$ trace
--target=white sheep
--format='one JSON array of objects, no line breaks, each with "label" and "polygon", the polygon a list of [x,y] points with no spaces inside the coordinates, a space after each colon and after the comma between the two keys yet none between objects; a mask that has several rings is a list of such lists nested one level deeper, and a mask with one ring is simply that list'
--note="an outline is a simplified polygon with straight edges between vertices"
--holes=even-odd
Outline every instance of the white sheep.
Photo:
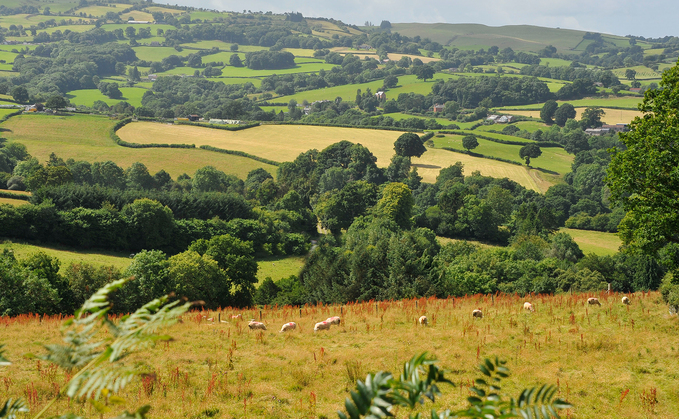
[{"label": "white sheep", "polygon": [[341,319],[340,321],[340,317],[336,316],[324,320],[332,325],[340,325]]},{"label": "white sheep", "polygon": [[248,323],[248,327],[252,330],[258,330],[256,329],[263,330],[267,330],[267,329],[264,323],[258,322],[253,319]]},{"label": "white sheep", "polygon": [[331,325],[332,324],[327,321],[323,321],[323,322],[316,323],[314,327],[314,332],[315,332],[322,330],[329,330]]},{"label": "white sheep", "polygon": [[428,324],[428,319],[427,317],[423,315],[418,320],[419,324],[425,326],[429,325]]},{"label": "white sheep", "polygon": [[279,333],[281,333],[294,330],[296,329],[297,325],[295,322],[290,322],[283,325]]},{"label": "white sheep", "polygon": [[590,297],[592,298],[588,298],[587,303],[590,305],[597,305],[601,306],[601,304],[598,298]]},{"label": "white sheep", "polygon": [[529,312],[534,312],[534,308],[532,304],[529,302],[525,302],[523,306],[524,310],[531,311]]},{"label": "white sheep", "polygon": [[622,303],[625,305],[630,305],[631,303],[630,299],[626,296],[623,296],[622,299]]},{"label": "white sheep", "polygon": [[476,309],[472,311],[472,316],[476,318],[483,318],[483,314],[481,310],[480,309]]}]

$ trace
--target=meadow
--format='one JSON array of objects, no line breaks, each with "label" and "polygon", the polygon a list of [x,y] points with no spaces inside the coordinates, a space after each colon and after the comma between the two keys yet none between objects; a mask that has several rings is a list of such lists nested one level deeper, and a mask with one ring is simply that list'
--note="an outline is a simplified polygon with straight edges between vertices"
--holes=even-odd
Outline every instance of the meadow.
[{"label": "meadow", "polygon": [[[240,417],[247,418],[334,418],[358,378],[363,379],[367,373],[382,370],[398,373],[406,359],[425,351],[436,358],[456,387],[441,385],[442,396],[424,409],[463,408],[474,379],[481,376],[476,367],[485,356],[506,360],[512,375],[502,383],[503,392],[516,397],[520,389],[546,383],[558,385],[558,395],[575,406],[561,417],[576,418],[675,418],[679,407],[679,394],[676,390],[676,372],[679,367],[679,348],[675,338],[679,330],[679,319],[669,316],[658,292],[630,294],[631,306],[621,305],[621,294],[597,294],[603,306],[587,306],[586,299],[594,294],[564,294],[549,296],[476,295],[459,298],[371,302],[343,305],[238,309],[186,313],[180,323],[162,331],[174,339],[128,358],[128,362],[146,373],[144,380],[136,379],[120,394],[127,402],[124,408],[130,410],[149,403],[153,417],[174,418]],[[19,316],[1,318],[0,342],[6,344],[7,357],[15,363],[2,369],[5,395],[26,397],[33,413],[44,407],[67,378],[64,372],[33,358],[24,356],[27,352],[41,354],[40,346],[59,342],[62,317]],[[61,398],[46,412],[49,417],[67,412],[88,416],[96,415],[91,403]],[[324,332],[313,333],[313,324],[334,315],[341,316],[342,324]],[[251,333],[246,326],[249,318],[261,319],[269,330]],[[298,323],[297,330],[285,334],[277,333],[282,324],[291,321]],[[416,325],[417,317],[427,315],[431,324],[426,327]],[[482,308],[484,319],[472,319],[471,311]],[[524,301],[531,301],[536,312],[526,312],[522,307]],[[230,319],[233,314],[242,314],[244,320]]]},{"label": "meadow", "polygon": [[125,101],[135,107],[141,106],[141,100],[147,89],[136,87],[120,87],[120,90],[123,95],[122,99],[112,99],[102,93],[97,89],[85,89],[75,90],[68,92],[67,97],[73,104],[91,107],[95,101],[99,100],[107,103],[107,105],[112,106],[119,102]]},{"label": "meadow", "polygon": [[[314,148],[321,150],[336,142],[345,140],[361,144],[369,149],[377,158],[377,166],[386,167],[394,154],[393,143],[403,132],[393,131],[294,125],[265,125],[235,132],[193,126],[161,124],[150,122],[135,122],[127,125],[118,131],[118,135],[126,142],[144,144],[162,142],[173,144],[193,143],[197,146],[208,145],[224,149],[243,151],[250,154],[281,162],[294,160],[300,153]],[[529,188],[537,191],[545,189],[546,184],[542,184],[536,178],[535,170],[529,170],[520,166],[493,160],[474,157],[464,154],[431,148],[419,158],[413,158],[412,162],[425,182],[434,182],[440,169],[461,161],[465,166],[465,174],[470,175],[472,171],[478,170],[484,175],[502,178],[507,177]]]},{"label": "meadow", "polygon": [[[571,171],[571,166],[575,156],[568,154],[564,149],[556,147],[547,148],[543,147],[541,156],[536,158],[531,158],[531,166],[535,168],[542,168],[563,175]],[[477,153],[489,156],[501,158],[521,163],[523,162],[519,155],[519,151],[523,146],[498,143],[481,138],[477,138],[479,146],[471,151]],[[454,148],[460,150],[464,150],[462,143],[463,135],[452,135],[448,134],[443,137],[433,137],[434,144],[437,148],[448,147]]]},{"label": "meadow", "polygon": [[211,165],[227,173],[245,179],[248,172],[257,168],[262,168],[274,174],[276,167],[249,158],[212,152],[200,149],[146,148],[137,149],[119,146],[109,137],[109,130],[118,121],[102,116],[81,115],[61,116],[35,115],[19,115],[11,118],[0,126],[10,130],[2,134],[10,141],[16,141],[26,145],[28,152],[42,162],[47,161],[52,151],[64,159],[72,158],[91,162],[111,160],[125,169],[135,162],[143,162],[152,174],[163,169],[174,178],[183,173],[193,174],[198,168]]},{"label": "meadow", "polygon": [[123,270],[129,266],[132,260],[127,253],[91,250],[93,251],[77,250],[63,246],[45,245],[36,245],[24,243],[17,243],[7,240],[0,242],[0,252],[7,249],[12,251],[18,259],[23,259],[35,253],[42,252],[51,257],[59,258],[60,264],[60,271],[62,272],[72,263],[87,263],[96,266],[113,266],[118,269]]},{"label": "meadow", "polygon": [[559,230],[562,232],[568,233],[578,245],[585,254],[593,253],[600,256],[612,255],[618,252],[622,242],[617,233],[611,233],[586,230],[572,229],[563,227]]}]

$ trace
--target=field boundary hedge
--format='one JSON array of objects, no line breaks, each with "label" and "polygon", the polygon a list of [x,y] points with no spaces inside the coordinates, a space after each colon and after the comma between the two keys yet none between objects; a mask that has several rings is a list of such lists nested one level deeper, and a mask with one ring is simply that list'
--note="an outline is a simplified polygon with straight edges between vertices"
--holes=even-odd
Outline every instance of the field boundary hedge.
[{"label": "field boundary hedge", "polygon": [[547,148],[564,148],[561,144],[554,142],[541,142],[529,141],[529,142],[509,140],[505,140],[478,134],[461,131],[440,130],[438,133],[444,134],[463,135],[461,136],[469,135],[473,135],[479,138],[498,143],[512,145],[518,145],[525,146],[531,144],[535,144],[540,147]]},{"label": "field boundary hedge", "polygon": [[208,145],[202,145],[198,148],[206,150],[226,154],[235,155],[248,158],[268,164],[276,166],[280,166],[280,162],[275,161],[271,160],[244,152],[235,150],[222,149]]},{"label": "field boundary hedge", "polygon": [[218,129],[230,131],[238,131],[259,126],[261,126],[259,122],[235,126],[226,126],[214,124],[209,124],[192,122],[188,121],[174,121],[176,125],[186,125],[202,127],[214,129]]},{"label": "field boundary hedge", "polygon": [[[475,157],[495,160],[511,164],[520,166],[524,166],[524,164],[519,162],[494,156],[490,156],[482,154],[464,150],[457,149],[450,147],[440,147],[440,148],[448,151],[461,153],[469,155]],[[560,175],[560,173],[551,170],[538,167],[531,167],[530,168],[546,173],[556,175]]]},{"label": "field boundary hedge", "polygon": [[6,115],[0,119],[0,123],[2,123],[6,121],[10,118],[14,116],[20,115],[24,112],[23,109],[10,113]]},{"label": "field boundary hedge", "polygon": [[156,143],[146,144],[130,143],[123,140],[117,135],[117,131],[129,123],[133,122],[133,118],[126,118],[116,123],[111,129],[109,133],[112,140],[117,144],[124,147],[135,148],[196,148],[194,144],[162,144]]},{"label": "field boundary hedge", "polygon": [[17,194],[9,192],[5,190],[0,190],[0,198],[5,198],[29,201],[31,197],[31,195],[23,194]]},{"label": "field boundary hedge", "polygon": [[385,130],[391,131],[410,132],[416,132],[420,133],[425,131],[421,129],[412,129],[396,127],[390,127],[367,125],[334,124],[326,123],[313,123],[291,122],[279,122],[270,122],[269,125],[295,125],[318,126],[332,127],[351,128],[362,129]]}]

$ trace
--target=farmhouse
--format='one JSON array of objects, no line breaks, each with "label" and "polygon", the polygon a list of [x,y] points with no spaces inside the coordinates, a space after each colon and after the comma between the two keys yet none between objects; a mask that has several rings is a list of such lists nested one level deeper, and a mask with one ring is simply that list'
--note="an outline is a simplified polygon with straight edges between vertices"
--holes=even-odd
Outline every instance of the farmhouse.
[{"label": "farmhouse", "polygon": [[386,100],[386,93],[383,91],[378,91],[375,95],[378,100]]},{"label": "farmhouse", "polygon": [[436,113],[439,113],[444,111],[444,105],[439,104],[435,104],[433,107],[433,111]]},{"label": "farmhouse", "polygon": [[620,123],[618,124],[611,125],[607,124],[605,124],[600,128],[607,129],[608,129],[613,132],[627,132],[628,130],[628,124]]}]

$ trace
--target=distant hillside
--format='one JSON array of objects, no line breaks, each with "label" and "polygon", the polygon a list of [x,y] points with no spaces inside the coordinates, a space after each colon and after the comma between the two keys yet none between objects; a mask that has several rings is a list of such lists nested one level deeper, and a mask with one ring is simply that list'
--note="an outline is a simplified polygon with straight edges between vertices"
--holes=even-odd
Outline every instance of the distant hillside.
[{"label": "distant hillside", "polygon": [[[391,25],[393,31],[409,37],[419,36],[423,38],[427,37],[439,43],[464,49],[473,49],[486,48],[494,45],[503,48],[510,47],[516,51],[535,52],[549,45],[556,47],[558,51],[564,53],[582,51],[590,41],[582,39],[586,32],[577,30],[549,28],[526,25],[518,25],[494,27],[478,24],[459,24],[437,23],[432,24],[416,23],[395,23]],[[628,45],[628,38],[612,35],[602,35],[605,41],[621,46]]]}]

